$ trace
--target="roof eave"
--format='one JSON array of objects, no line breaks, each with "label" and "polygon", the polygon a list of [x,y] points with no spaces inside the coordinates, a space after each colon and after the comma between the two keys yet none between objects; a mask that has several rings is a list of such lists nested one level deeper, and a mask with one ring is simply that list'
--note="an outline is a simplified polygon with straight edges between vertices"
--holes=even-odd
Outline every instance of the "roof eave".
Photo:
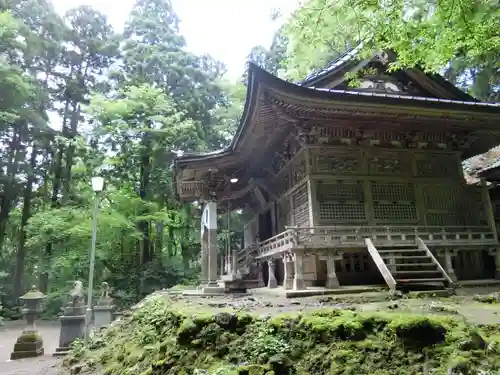
[{"label": "roof eave", "polygon": [[[261,79],[260,74],[263,70],[257,67],[254,63],[250,62],[248,70],[248,83],[244,107],[241,119],[235,134],[229,146],[223,149],[207,153],[186,153],[176,158],[176,166],[179,166],[185,163],[195,162],[199,160],[206,160],[211,158],[218,159],[218,158],[232,154],[236,149],[240,142],[249,122],[252,117],[258,97],[258,89]],[[268,75],[270,73],[264,72]]]}]

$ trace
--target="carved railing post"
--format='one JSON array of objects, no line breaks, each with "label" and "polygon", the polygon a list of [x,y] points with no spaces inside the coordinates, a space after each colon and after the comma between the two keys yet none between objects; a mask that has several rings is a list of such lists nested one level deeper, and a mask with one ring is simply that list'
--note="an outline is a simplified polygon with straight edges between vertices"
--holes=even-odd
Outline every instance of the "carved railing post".
[{"label": "carved railing post", "polygon": [[290,229],[292,234],[292,239],[294,247],[298,247],[300,244],[300,237],[298,231],[298,227],[293,227],[295,228]]}]

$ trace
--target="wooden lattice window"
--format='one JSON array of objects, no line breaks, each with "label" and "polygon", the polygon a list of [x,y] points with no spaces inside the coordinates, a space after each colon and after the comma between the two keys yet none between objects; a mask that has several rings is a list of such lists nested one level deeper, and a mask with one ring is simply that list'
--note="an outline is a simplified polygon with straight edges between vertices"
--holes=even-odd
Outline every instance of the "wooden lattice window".
[{"label": "wooden lattice window", "polygon": [[427,185],[424,189],[425,204],[427,209],[434,210],[455,211],[460,208],[461,204],[460,193],[459,187],[452,186],[438,185]]},{"label": "wooden lattice window", "polygon": [[427,219],[427,225],[434,226],[452,226],[464,224],[462,219],[461,221],[461,217],[454,213],[429,213],[426,215]]},{"label": "wooden lattice window", "polygon": [[319,205],[319,217],[320,221],[334,222],[335,221],[354,221],[365,220],[366,218],[364,203],[356,202],[352,202],[346,201],[344,202],[321,202]]},{"label": "wooden lattice window", "polygon": [[428,225],[437,226],[447,226],[462,225],[466,222],[471,210],[467,205],[468,197],[466,193],[464,196],[462,188],[458,186],[438,184],[428,184],[423,186],[423,193],[426,215],[426,221]]},{"label": "wooden lattice window", "polygon": [[374,201],[388,201],[392,202],[401,201],[414,201],[414,190],[412,184],[408,183],[404,183],[382,182],[372,181],[372,195]]},{"label": "wooden lattice window", "polygon": [[317,197],[319,212],[319,221],[325,223],[357,221],[362,221],[366,220],[363,185],[361,181],[338,181],[334,182],[321,182],[317,184]]},{"label": "wooden lattice window", "polygon": [[373,202],[373,216],[374,220],[381,221],[406,222],[414,222],[418,219],[413,184],[407,183],[383,182],[373,181],[371,182]]},{"label": "wooden lattice window", "polygon": [[413,221],[417,220],[417,214],[415,204],[414,202],[374,202],[373,212],[374,212],[374,220],[391,221]]}]

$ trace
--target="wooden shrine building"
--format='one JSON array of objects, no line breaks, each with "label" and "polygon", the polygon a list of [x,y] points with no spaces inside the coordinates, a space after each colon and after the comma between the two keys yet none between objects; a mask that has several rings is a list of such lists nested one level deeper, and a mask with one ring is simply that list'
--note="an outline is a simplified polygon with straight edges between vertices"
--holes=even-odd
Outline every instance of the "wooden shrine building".
[{"label": "wooden shrine building", "polygon": [[[358,59],[355,48],[297,84],[284,81],[250,63],[247,96],[241,123],[231,144],[225,149],[205,154],[184,154],[175,160],[175,188],[180,200],[209,202],[220,211],[242,209],[247,221],[245,229],[245,247],[237,257],[239,271],[247,278],[262,276],[264,283],[271,287],[278,285],[298,290],[313,286],[334,288],[340,285],[386,283],[391,288],[432,283],[451,284],[456,280],[500,277],[500,249],[487,187],[467,186],[460,162],[500,144],[500,104],[479,102],[437,75],[426,74],[416,68],[388,73],[387,66],[395,57],[389,53],[381,53],[365,60]],[[355,73],[359,76],[354,87],[346,79],[346,73]],[[205,243],[205,265],[208,250],[215,251],[213,242]]]}]

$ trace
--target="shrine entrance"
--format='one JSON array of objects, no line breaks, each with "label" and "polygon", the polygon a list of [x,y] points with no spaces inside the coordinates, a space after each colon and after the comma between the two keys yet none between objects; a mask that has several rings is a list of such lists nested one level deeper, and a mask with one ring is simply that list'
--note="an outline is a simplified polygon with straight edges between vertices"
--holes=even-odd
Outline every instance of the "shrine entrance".
[{"label": "shrine entrance", "polygon": [[328,272],[327,267],[327,260],[317,259],[316,264],[316,275],[317,275],[316,279],[315,286],[321,287],[325,287],[326,285]]},{"label": "shrine entrance", "polygon": [[261,268],[261,273],[264,284],[264,286],[268,287],[269,277],[269,268],[268,263],[267,261],[263,261],[260,266]]},{"label": "shrine entrance", "polygon": [[275,271],[275,277],[277,281],[277,284],[282,286],[284,283],[284,264],[281,258],[275,261],[275,268],[274,273]]},{"label": "shrine entrance", "polygon": [[259,223],[259,237],[260,241],[264,241],[270,238],[274,235],[273,232],[273,227],[271,211],[270,209],[259,215],[258,221]]}]

